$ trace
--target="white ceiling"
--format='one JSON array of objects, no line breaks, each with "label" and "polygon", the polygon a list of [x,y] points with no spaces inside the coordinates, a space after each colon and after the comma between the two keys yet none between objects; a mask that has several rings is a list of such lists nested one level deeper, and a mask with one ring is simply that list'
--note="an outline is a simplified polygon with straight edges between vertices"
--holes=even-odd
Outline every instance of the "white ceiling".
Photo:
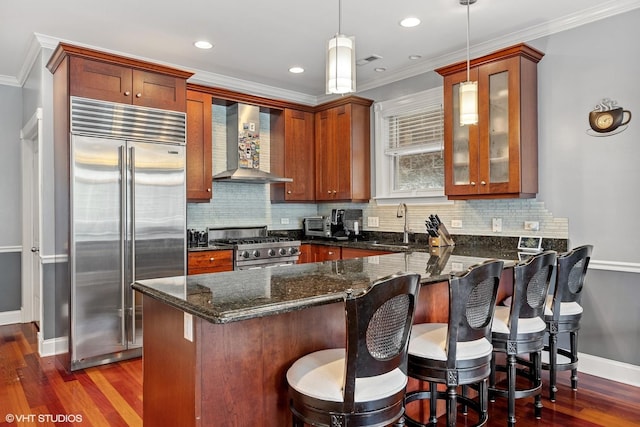
[{"label": "white ceiling", "polygon": [[[190,81],[213,84],[236,90],[251,87],[253,93],[277,93],[283,88],[290,98],[310,101],[325,96],[325,43],[338,31],[338,0],[188,0],[181,2],[162,0],[115,0],[95,2],[84,0],[3,0],[0,4],[0,83],[21,85],[29,69],[35,46],[53,47],[60,40],[179,67],[197,73]],[[422,73],[465,58],[466,34],[466,7],[460,5],[458,0],[342,0],[342,33],[355,37],[357,59],[379,54],[382,59],[357,68],[357,87],[359,92]],[[640,0],[479,0],[470,7],[472,56],[487,53],[498,48],[540,37],[640,7]],[[407,16],[419,17],[423,24],[413,28],[402,28],[398,21]],[[216,45],[207,51],[196,49],[192,44],[202,38]],[[287,71],[293,65],[305,67],[305,73],[294,75]],[[421,55],[421,59],[410,61],[408,55]],[[374,72],[375,67],[386,67],[386,72]]]}]

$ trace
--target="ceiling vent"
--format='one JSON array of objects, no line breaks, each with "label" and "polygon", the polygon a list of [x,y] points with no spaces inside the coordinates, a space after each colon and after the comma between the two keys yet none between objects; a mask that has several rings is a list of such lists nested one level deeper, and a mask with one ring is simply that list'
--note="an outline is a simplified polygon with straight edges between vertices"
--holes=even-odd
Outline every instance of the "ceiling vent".
[{"label": "ceiling vent", "polygon": [[382,56],[374,54],[367,57],[357,60],[356,63],[357,66],[362,66],[370,63],[377,60],[382,59]]}]

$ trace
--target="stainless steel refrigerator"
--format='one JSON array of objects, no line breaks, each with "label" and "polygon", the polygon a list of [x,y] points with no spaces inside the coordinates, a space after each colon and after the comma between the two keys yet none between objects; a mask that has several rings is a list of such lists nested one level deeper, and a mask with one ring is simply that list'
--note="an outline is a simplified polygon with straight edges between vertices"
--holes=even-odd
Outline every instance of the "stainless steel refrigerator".
[{"label": "stainless steel refrigerator", "polygon": [[186,119],[184,113],[172,112],[72,97],[71,130],[70,258],[71,274],[71,366],[73,370],[138,356],[141,354],[142,336],[141,296],[130,288],[133,280],[185,275],[185,242],[186,216],[185,159]]}]

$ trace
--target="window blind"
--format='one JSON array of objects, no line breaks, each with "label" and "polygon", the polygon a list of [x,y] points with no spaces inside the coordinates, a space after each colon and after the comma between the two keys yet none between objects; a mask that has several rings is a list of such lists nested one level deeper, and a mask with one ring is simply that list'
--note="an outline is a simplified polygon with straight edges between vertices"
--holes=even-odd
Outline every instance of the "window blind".
[{"label": "window blind", "polygon": [[443,139],[443,109],[441,104],[431,104],[393,114],[389,114],[385,118],[386,133],[388,137],[388,143],[384,150],[385,154],[394,156],[399,155],[437,151],[442,149]]}]

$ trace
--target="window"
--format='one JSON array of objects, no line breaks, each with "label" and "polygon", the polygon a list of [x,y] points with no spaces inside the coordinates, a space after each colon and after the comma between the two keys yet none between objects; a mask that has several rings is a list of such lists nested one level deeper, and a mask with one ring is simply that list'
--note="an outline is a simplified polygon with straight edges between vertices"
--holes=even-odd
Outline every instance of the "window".
[{"label": "window", "polygon": [[394,203],[396,199],[413,198],[428,198],[423,201],[439,202],[446,200],[444,196],[443,119],[443,95],[442,86],[430,90],[392,100],[376,103],[375,107],[376,199],[382,202],[387,199]]}]

